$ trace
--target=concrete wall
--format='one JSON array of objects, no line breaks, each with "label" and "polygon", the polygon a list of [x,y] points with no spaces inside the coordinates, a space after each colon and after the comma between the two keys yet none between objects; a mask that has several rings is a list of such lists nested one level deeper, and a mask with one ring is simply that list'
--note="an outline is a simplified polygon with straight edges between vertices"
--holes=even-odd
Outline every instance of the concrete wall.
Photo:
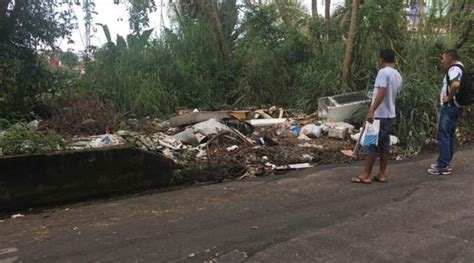
[{"label": "concrete wall", "polygon": [[162,156],[130,147],[114,147],[82,151],[50,154],[25,155],[0,158],[0,212],[13,209],[30,207],[86,198],[100,195],[145,188],[168,186],[175,165],[172,161]]}]

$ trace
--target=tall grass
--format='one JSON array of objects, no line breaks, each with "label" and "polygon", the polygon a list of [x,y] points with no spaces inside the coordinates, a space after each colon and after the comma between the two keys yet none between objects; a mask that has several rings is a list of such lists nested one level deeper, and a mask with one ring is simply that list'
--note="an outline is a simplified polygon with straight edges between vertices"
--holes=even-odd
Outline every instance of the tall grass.
[{"label": "tall grass", "polygon": [[435,37],[430,38],[413,38],[407,41],[405,48],[401,52],[399,59],[400,70],[404,79],[404,84],[400,99],[397,103],[398,111],[399,115],[398,120],[397,133],[401,140],[406,146],[406,155],[414,155],[420,152],[426,140],[435,137],[437,118],[437,110],[439,103],[439,95],[442,84],[443,73],[440,66],[439,56],[446,45],[445,41],[441,38]]},{"label": "tall grass", "polygon": [[294,106],[306,112],[314,112],[317,108],[317,101],[319,97],[338,94],[346,92],[342,88],[341,73],[340,69],[343,61],[344,47],[343,43],[339,42],[325,44],[328,45],[307,62],[303,63],[297,67],[297,72],[294,81],[294,87],[295,91],[292,96]]},{"label": "tall grass", "polygon": [[[104,97],[115,103],[122,112],[131,112],[141,115],[165,115],[173,112],[179,107],[197,107],[203,109],[216,109],[271,104],[300,109],[308,113],[316,111],[318,97],[359,90],[372,90],[378,67],[378,53],[381,48],[391,47],[396,51],[399,69],[404,79],[404,85],[397,104],[398,114],[396,133],[406,147],[406,155],[418,154],[427,138],[434,138],[437,118],[438,97],[443,73],[439,65],[438,56],[443,49],[449,46],[448,37],[410,35],[402,30],[398,36],[391,31],[400,29],[402,21],[397,20],[396,25],[381,24],[380,16],[387,12],[379,6],[364,9],[364,20],[358,33],[353,66],[353,79],[349,86],[341,82],[341,67],[346,43],[335,35],[326,40],[321,21],[305,17],[295,23],[305,30],[284,27],[273,5],[263,5],[248,8],[243,18],[240,36],[231,42],[231,56],[225,56],[221,53],[213,27],[204,21],[194,20],[181,22],[177,29],[164,31],[163,37],[139,48],[124,44],[118,38],[116,44],[110,43],[100,49],[95,56],[95,60],[88,65],[88,71],[82,81],[82,90],[99,97]],[[379,30],[374,30],[374,22]],[[332,29],[332,34],[338,30]]]}]

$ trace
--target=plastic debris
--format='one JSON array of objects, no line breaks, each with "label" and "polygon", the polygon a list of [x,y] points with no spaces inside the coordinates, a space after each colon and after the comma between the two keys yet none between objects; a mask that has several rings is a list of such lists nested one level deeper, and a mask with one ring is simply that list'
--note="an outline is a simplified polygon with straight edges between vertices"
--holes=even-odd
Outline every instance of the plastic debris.
[{"label": "plastic debris", "polygon": [[300,134],[298,137],[299,140],[304,140],[309,141],[312,139],[307,136],[303,134]]},{"label": "plastic debris", "polygon": [[342,127],[343,128],[329,128],[328,133],[328,137],[333,138],[341,139],[345,139],[347,137],[348,133],[347,129]]},{"label": "plastic debris", "polygon": [[315,137],[317,138],[321,136],[321,131],[322,133],[321,127],[317,126],[314,124],[308,124],[301,128],[300,134],[303,134],[309,137]]},{"label": "plastic debris", "polygon": [[271,119],[253,119],[246,122],[248,122],[252,125],[256,127],[260,127],[271,126],[284,123],[287,119],[285,118],[273,118]]},{"label": "plastic debris", "polygon": [[28,127],[32,129],[38,129],[40,121],[39,123],[39,120],[34,120],[30,122],[27,124],[27,128]]},{"label": "plastic debris", "polygon": [[20,214],[15,214],[10,217],[13,219],[17,218],[26,217],[24,215],[19,213]]},{"label": "plastic debris", "polygon": [[233,145],[231,146],[226,148],[227,151],[230,152],[231,152],[238,149],[239,147],[237,145]]},{"label": "plastic debris", "polygon": [[306,143],[296,145],[299,147],[306,148],[310,148],[323,149],[324,147],[322,145],[309,143],[310,142],[306,142]]},{"label": "plastic debris", "polygon": [[274,169],[279,170],[289,170],[293,169],[297,170],[300,169],[304,169],[314,167],[314,166],[308,163],[300,163],[296,164],[292,164],[280,166],[278,166]]}]

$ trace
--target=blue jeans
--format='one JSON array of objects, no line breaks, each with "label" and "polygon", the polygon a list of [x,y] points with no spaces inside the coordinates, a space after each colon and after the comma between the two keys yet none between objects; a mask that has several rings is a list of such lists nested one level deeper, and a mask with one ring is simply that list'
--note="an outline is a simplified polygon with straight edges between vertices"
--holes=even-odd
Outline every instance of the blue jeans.
[{"label": "blue jeans", "polygon": [[380,122],[380,127],[378,139],[378,145],[369,145],[363,146],[362,151],[363,155],[370,155],[376,157],[383,155],[390,155],[390,132],[396,121],[396,118],[377,118]]},{"label": "blue jeans", "polygon": [[439,110],[438,121],[437,136],[439,152],[439,156],[437,160],[437,164],[438,168],[442,169],[447,167],[450,163],[453,157],[454,152],[456,124],[463,112],[463,108],[449,105],[442,105]]}]

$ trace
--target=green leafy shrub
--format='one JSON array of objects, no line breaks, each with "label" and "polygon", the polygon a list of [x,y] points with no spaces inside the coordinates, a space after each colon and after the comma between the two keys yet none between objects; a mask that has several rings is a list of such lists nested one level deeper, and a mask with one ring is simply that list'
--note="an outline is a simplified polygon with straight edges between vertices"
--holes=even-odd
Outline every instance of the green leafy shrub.
[{"label": "green leafy shrub", "polygon": [[1,133],[0,138],[0,149],[2,154],[7,155],[25,154],[44,153],[53,152],[67,149],[67,145],[62,136],[46,131],[39,131],[28,128],[25,124],[18,123],[13,125],[9,128]]}]

